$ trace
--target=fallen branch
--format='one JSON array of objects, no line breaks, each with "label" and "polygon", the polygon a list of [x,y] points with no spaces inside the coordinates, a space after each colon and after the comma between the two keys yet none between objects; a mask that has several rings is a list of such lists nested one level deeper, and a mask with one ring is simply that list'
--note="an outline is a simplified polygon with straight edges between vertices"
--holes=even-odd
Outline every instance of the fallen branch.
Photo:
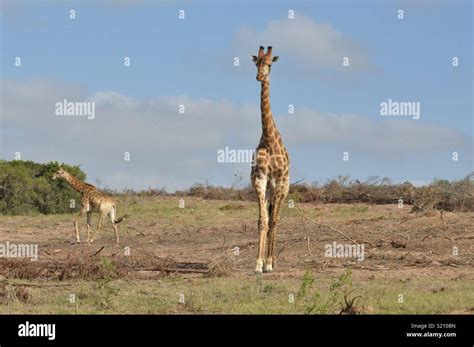
[{"label": "fallen branch", "polygon": [[93,257],[99,254],[105,247],[106,246],[102,246],[98,251],[91,255],[89,256],[92,257]]},{"label": "fallen branch", "polygon": [[283,246],[280,250],[277,255],[277,257],[280,257],[281,252],[282,253],[286,246],[286,241],[284,241]]},{"label": "fallen branch", "polygon": [[453,244],[455,244],[455,243],[451,237],[447,236],[443,237],[448,240]]},{"label": "fallen branch", "polygon": [[74,285],[73,283],[50,283],[40,284],[20,283],[13,283],[9,282],[8,285],[19,287],[39,287],[37,288],[46,287],[64,287]]},{"label": "fallen branch", "polygon": [[161,272],[171,272],[190,273],[208,273],[210,269],[202,269],[182,268],[164,268],[150,267],[148,268],[134,268],[130,270],[133,271],[140,271]]},{"label": "fallen branch", "polygon": [[321,227],[324,227],[336,232],[352,242],[352,243],[360,246],[361,245],[354,240],[347,235],[340,231],[328,225],[324,224],[321,223],[309,217],[303,213],[301,209],[297,208],[296,209],[303,217],[317,225]]}]

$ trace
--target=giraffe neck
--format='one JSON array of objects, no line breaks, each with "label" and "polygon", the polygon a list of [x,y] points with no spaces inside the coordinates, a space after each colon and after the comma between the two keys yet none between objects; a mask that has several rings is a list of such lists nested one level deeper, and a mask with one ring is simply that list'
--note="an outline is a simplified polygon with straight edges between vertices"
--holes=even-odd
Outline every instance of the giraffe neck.
[{"label": "giraffe neck", "polygon": [[67,173],[63,176],[69,184],[77,191],[82,194],[87,186],[85,183],[79,180],[70,174],[68,173]]},{"label": "giraffe neck", "polygon": [[261,108],[262,130],[262,138],[264,142],[268,142],[269,139],[275,135],[275,131],[276,129],[271,110],[270,99],[270,84],[268,79],[261,82]]}]

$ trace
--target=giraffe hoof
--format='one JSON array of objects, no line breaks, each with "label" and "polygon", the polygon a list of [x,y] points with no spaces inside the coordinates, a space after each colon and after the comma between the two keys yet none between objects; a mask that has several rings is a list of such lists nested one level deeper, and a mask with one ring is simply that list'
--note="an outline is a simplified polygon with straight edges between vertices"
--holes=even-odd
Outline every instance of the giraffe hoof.
[{"label": "giraffe hoof", "polygon": [[272,265],[267,264],[264,270],[265,273],[271,273],[273,270]]}]

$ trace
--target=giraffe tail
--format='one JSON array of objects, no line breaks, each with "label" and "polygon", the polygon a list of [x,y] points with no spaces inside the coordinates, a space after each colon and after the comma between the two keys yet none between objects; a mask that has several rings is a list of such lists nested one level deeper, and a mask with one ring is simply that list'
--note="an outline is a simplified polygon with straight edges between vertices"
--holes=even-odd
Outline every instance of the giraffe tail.
[{"label": "giraffe tail", "polygon": [[[129,216],[126,214],[121,217],[117,219],[114,218],[114,224],[117,224],[121,222],[126,218]],[[116,207],[114,204],[114,212],[116,212]]]},{"label": "giraffe tail", "polygon": [[128,217],[128,215],[126,214],[124,215],[118,219],[116,220],[114,220],[114,224],[117,224],[124,220],[124,219]]}]

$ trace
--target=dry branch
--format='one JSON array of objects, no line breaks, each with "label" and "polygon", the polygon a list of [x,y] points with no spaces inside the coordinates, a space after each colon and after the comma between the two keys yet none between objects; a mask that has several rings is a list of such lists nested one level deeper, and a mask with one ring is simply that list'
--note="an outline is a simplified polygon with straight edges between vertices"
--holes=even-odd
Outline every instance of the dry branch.
[{"label": "dry branch", "polygon": [[94,253],[95,254],[90,255],[90,257],[93,257],[99,254],[105,247],[106,246],[102,246],[99,250]]},{"label": "dry branch", "polygon": [[354,244],[359,245],[361,245],[354,240],[347,235],[340,231],[326,224],[321,223],[307,216],[301,209],[297,208],[296,209],[302,216],[303,217],[317,225],[331,230],[335,232],[336,232],[352,242]]}]

